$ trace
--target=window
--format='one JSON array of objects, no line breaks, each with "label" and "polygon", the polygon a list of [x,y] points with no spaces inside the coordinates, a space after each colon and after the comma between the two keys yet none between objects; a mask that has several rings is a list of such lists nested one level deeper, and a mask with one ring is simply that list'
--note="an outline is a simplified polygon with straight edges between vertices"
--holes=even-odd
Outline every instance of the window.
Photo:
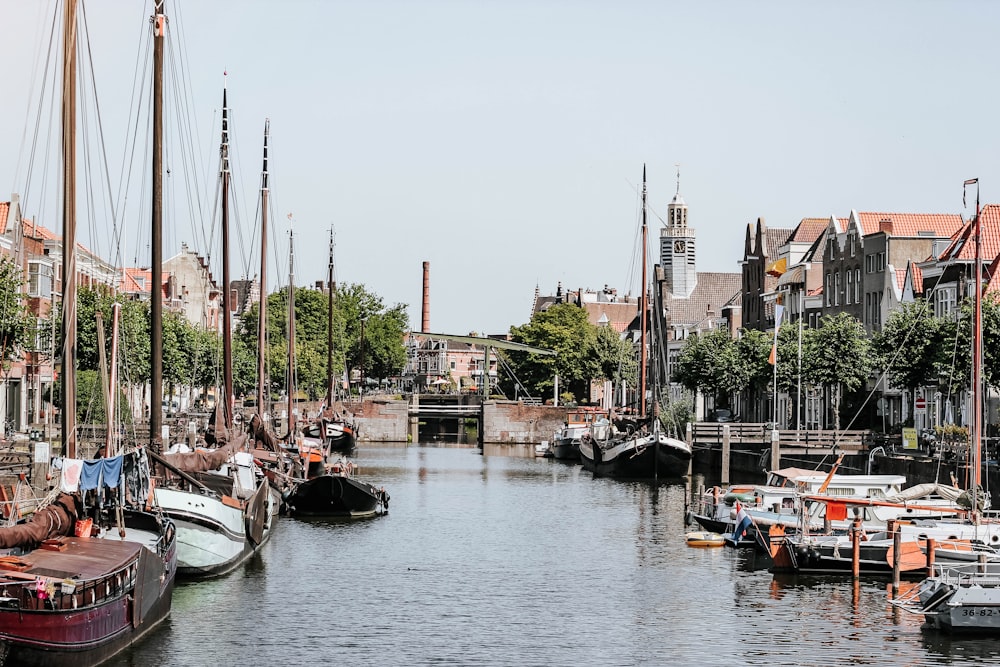
[{"label": "window", "polygon": [[860,304],[861,300],[861,295],[862,291],[861,284],[861,271],[860,267],[855,267],[855,302]]},{"label": "window", "polygon": [[935,315],[939,317],[945,316],[950,314],[954,311],[956,303],[956,293],[954,287],[946,287],[944,288],[939,288],[935,290]]},{"label": "window", "polygon": [[824,293],[825,291],[825,306],[832,306],[832,280],[831,273],[827,271],[825,278]]},{"label": "window", "polygon": [[848,268],[846,276],[846,283],[847,287],[845,295],[845,304],[849,306],[852,302],[853,294],[853,274]]},{"label": "window", "polygon": [[455,370],[456,368],[456,362],[451,360],[450,365],[451,370]]},{"label": "window", "polygon": [[841,277],[841,273],[837,272],[835,276],[835,289],[833,297],[834,301],[834,306],[840,306]]},{"label": "window", "polygon": [[51,298],[53,285],[53,268],[46,264],[39,262],[29,262],[29,296],[38,297]]},{"label": "window", "polygon": [[850,240],[850,256],[853,257],[856,255],[856,243],[855,245],[856,238],[852,233]]}]

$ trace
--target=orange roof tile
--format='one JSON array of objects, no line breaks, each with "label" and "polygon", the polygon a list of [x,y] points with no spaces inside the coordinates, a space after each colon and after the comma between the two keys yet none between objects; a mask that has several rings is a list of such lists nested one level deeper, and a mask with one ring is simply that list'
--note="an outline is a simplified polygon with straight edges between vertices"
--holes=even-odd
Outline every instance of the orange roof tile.
[{"label": "orange roof tile", "polygon": [[896,287],[900,290],[902,290],[905,284],[905,280],[907,272],[907,267],[901,268],[895,268],[895,273]]},{"label": "orange roof tile", "polygon": [[911,273],[913,277],[913,289],[916,294],[923,294],[923,284],[922,269],[915,262],[911,262]]},{"label": "orange roof tile", "polygon": [[10,206],[10,202],[0,202],[0,234],[4,234],[6,231],[7,220]]},{"label": "orange roof tile", "polygon": [[[981,246],[981,257],[986,261],[991,261],[1000,254],[1000,204],[988,204],[980,210]],[[970,221],[951,237],[952,241],[939,259],[966,261],[973,261],[975,257],[974,226],[974,221]]]},{"label": "orange roof tile", "polygon": [[798,225],[789,241],[794,242],[809,243],[813,242],[824,233],[829,223],[829,218],[803,218]]},{"label": "orange roof tile", "polygon": [[864,236],[884,231],[894,236],[913,237],[919,236],[921,232],[931,232],[934,236],[945,237],[950,236],[964,224],[961,215],[955,214],[890,213],[880,212],[858,212],[858,219]]}]

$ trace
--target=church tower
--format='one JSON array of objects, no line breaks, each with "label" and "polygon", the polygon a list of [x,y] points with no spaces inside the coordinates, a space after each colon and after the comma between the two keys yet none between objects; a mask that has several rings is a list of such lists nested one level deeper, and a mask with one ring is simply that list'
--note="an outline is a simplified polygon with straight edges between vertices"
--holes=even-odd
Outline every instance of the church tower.
[{"label": "church tower", "polygon": [[660,263],[663,268],[666,286],[673,297],[686,298],[690,296],[697,284],[695,235],[694,230],[688,227],[688,207],[679,192],[679,183],[680,175],[678,166],[677,177],[677,190],[667,209],[667,222],[660,234]]}]

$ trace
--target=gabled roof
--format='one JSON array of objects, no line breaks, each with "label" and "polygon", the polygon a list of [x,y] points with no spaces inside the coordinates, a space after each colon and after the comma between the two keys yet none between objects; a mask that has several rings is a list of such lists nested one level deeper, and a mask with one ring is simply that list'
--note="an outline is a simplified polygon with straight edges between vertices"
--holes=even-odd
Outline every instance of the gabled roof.
[{"label": "gabled roof", "polygon": [[805,243],[812,243],[824,233],[829,223],[829,218],[803,218],[795,229],[788,242]]},{"label": "gabled roof", "polygon": [[6,233],[7,220],[9,213],[10,206],[10,202],[0,202],[0,234]]},{"label": "gabled roof", "polygon": [[[980,210],[981,246],[981,256],[984,261],[991,261],[1000,254],[1000,204],[988,204]],[[951,242],[944,252],[938,258],[943,261],[975,261],[975,244],[974,240],[975,220],[966,223],[956,233],[951,236]]]},{"label": "gabled roof", "polygon": [[779,249],[787,243],[796,230],[779,228],[777,229],[767,228],[764,232],[764,240],[763,247],[766,257],[771,258],[776,258],[779,254]]},{"label": "gabled roof", "polygon": [[954,214],[896,213],[884,212],[857,212],[857,218],[864,236],[884,231],[892,236],[907,237],[914,237],[928,235],[939,237],[950,237],[956,230],[961,228],[963,224],[962,215]]},{"label": "gabled roof", "polygon": [[721,317],[723,307],[733,303],[734,296],[742,292],[742,273],[699,272],[697,284],[689,297],[685,298],[671,296],[668,290],[663,290],[664,305],[668,308],[668,319],[672,325],[694,325],[710,317],[715,318]]}]

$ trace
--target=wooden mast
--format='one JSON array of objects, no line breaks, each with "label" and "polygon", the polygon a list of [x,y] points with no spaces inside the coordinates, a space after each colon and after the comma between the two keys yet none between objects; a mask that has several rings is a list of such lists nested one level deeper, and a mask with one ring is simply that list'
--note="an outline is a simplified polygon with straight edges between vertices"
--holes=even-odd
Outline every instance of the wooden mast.
[{"label": "wooden mast", "polygon": [[327,322],[328,326],[327,337],[328,350],[327,359],[328,384],[327,391],[326,404],[328,408],[332,408],[334,397],[333,343],[334,341],[333,331],[334,319],[333,313],[334,305],[334,234],[332,226],[330,232],[330,239],[328,273],[327,287],[328,291],[328,315]]},{"label": "wooden mast", "polygon": [[232,328],[231,317],[232,307],[229,259],[229,209],[228,205],[230,172],[228,149],[229,148],[227,91],[224,85],[222,116],[221,170],[222,182],[222,213],[221,217],[222,237],[223,295],[222,303],[223,345],[224,420],[227,430],[231,430],[233,423],[233,412],[235,404],[233,394],[232,341]]},{"label": "wooden mast", "polygon": [[63,192],[63,243],[62,276],[63,307],[62,318],[63,342],[61,371],[62,379],[63,407],[61,414],[61,426],[64,450],[63,455],[72,459],[77,456],[76,421],[76,297],[77,293],[76,278],[76,138],[75,134],[76,118],[76,0],[66,0],[64,15],[62,111]]},{"label": "wooden mast", "polygon": [[974,220],[975,248],[973,340],[972,361],[972,403],[971,454],[973,471],[972,480],[972,508],[973,516],[978,519],[978,498],[981,481],[982,410],[982,375],[983,353],[982,328],[982,301],[983,279],[980,208],[978,178],[965,181],[965,185],[977,184],[976,211]]},{"label": "wooden mast", "polygon": [[154,18],[153,88],[152,186],[150,318],[151,353],[150,402],[150,426],[151,446],[156,451],[162,451],[162,415],[163,395],[162,362],[163,341],[162,336],[163,310],[162,279],[162,198],[163,187],[162,170],[163,101],[163,57],[166,20],[164,12],[164,1],[160,0],[156,5],[156,14]]},{"label": "wooden mast", "polygon": [[287,403],[288,419],[288,440],[290,445],[294,440],[294,434],[295,420],[293,410],[293,405],[295,390],[295,303],[294,270],[294,253],[293,230],[289,231],[289,270],[288,293],[288,395]]},{"label": "wooden mast", "polygon": [[640,307],[641,334],[640,351],[640,417],[646,417],[647,353],[647,257],[647,206],[646,165],[644,164],[643,171],[642,194],[642,269]]},{"label": "wooden mast", "polygon": [[260,269],[260,297],[258,317],[258,354],[257,405],[258,413],[263,417],[264,411],[263,405],[265,394],[266,329],[267,293],[267,244],[269,199],[268,170],[268,153],[269,119],[265,120],[261,193],[262,210],[261,215],[261,246]]}]

